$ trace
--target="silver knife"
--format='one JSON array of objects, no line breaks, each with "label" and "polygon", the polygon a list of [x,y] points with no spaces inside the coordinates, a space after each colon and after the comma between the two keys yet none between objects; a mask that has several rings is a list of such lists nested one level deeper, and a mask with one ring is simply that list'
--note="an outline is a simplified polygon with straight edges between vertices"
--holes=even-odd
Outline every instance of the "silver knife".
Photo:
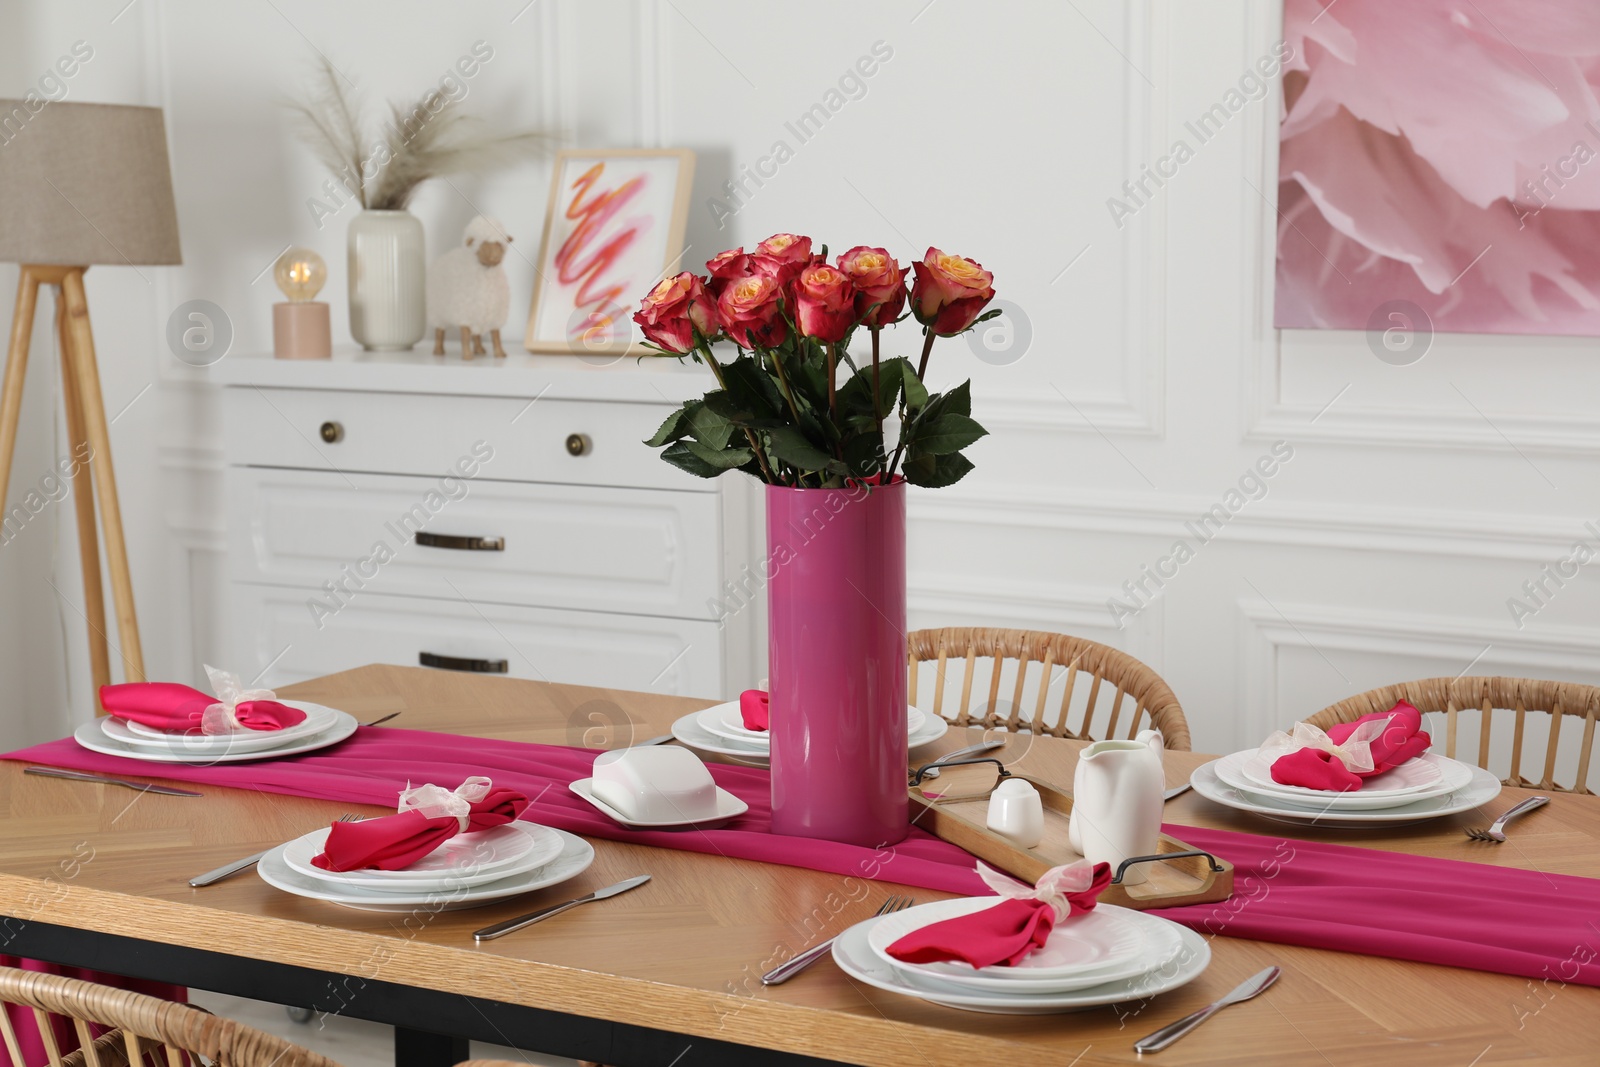
[{"label": "silver knife", "polygon": [[244,870],[260,861],[272,849],[268,849],[215,869],[189,880],[188,884],[192,887],[199,888],[208,886],[225,879]]},{"label": "silver knife", "polygon": [[654,746],[663,744],[674,740],[674,734],[670,734],[661,735],[637,742],[626,747],[632,748]]},{"label": "silver knife", "polygon": [[585,896],[561,903],[478,930],[473,935],[476,942],[492,940],[538,922],[581,904],[608,898],[630,890],[650,881],[651,875],[640,875],[593,892]]},{"label": "silver knife", "polygon": [[1197,1027],[1211,1016],[1225,1007],[1251,999],[1268,989],[1281,975],[1281,967],[1272,966],[1254,975],[1242,983],[1223,998],[1142,1038],[1133,1045],[1135,1051],[1140,1054],[1158,1051],[1166,1048]]},{"label": "silver knife", "polygon": [[202,793],[142,782],[115,778],[88,773],[41,767],[27,767],[23,773],[42,776],[123,786],[134,790],[165,795],[187,797],[202,797]]}]

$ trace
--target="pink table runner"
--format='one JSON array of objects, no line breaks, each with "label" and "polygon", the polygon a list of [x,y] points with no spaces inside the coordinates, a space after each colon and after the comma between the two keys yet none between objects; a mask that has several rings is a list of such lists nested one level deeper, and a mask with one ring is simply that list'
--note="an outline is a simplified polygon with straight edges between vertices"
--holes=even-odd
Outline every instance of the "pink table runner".
[{"label": "pink table runner", "polygon": [[116,776],[157,777],[351,803],[375,804],[393,809],[403,787],[431,782],[453,790],[471,775],[484,775],[531,798],[524,819],[586,836],[812,869],[853,877],[889,881],[965,895],[988,893],[966,852],[917,828],[901,843],[881,849],[772,834],[768,771],[716,763],[707,765],[717,783],[750,804],[748,813],[720,828],[638,832],[618,825],[569,790],[571,781],[589,777],[598,751],[413,730],[361,727],[350,740],[316,752],[281,760],[211,765],[156,764],[90,752],[67,738],[0,757]]},{"label": "pink table runner", "polygon": [[[1153,912],[1205,933],[1600,986],[1600,880],[1171,824],[1167,833],[1235,863],[1235,895],[1230,901]],[[533,798],[526,818],[588,836],[807,868],[967,895],[988,893],[966,852],[917,829],[901,844],[882,850],[771,834],[767,771],[710,764],[717,782],[750,804],[750,812],[722,828],[673,832],[626,830],[568,791],[568,782],[588,776],[597,751],[385,728],[361,728],[353,738],[329,749],[284,760],[210,766],[157,765],[89,752],[68,738],[0,757],[120,776],[143,776],[390,807],[407,783],[432,782],[452,789],[471,774],[484,774]]]}]

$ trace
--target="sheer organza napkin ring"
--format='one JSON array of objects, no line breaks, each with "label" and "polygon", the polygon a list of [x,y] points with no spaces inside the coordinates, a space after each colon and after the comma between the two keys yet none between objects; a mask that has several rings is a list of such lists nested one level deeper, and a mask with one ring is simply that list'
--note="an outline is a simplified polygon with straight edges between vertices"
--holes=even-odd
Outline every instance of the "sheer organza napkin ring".
[{"label": "sheer organza napkin ring", "polygon": [[1072,913],[1070,895],[1081,894],[1093,887],[1096,867],[1085,858],[1072,863],[1048,869],[1032,887],[978,861],[975,868],[983,881],[1001,897],[1020,900],[1036,900],[1049,904],[1055,913],[1057,922],[1064,922]]},{"label": "sheer organza napkin ring", "polygon": [[235,733],[251,729],[240,724],[235,710],[240,703],[275,700],[275,692],[267,689],[244,689],[240,676],[205,664],[204,668],[218,701],[204,709],[201,720],[201,735],[217,735]]},{"label": "sheer organza napkin ring", "polygon": [[431,819],[449,816],[458,819],[460,832],[466,832],[470,819],[472,806],[486,798],[492,786],[492,779],[482,776],[468,777],[454,792],[432,783],[411,787],[408,782],[407,787],[399,796],[398,813],[403,814],[411,810],[420,811],[425,818]]},{"label": "sheer organza napkin ring", "polygon": [[1275,732],[1264,741],[1258,750],[1258,755],[1267,759],[1271,763],[1282,757],[1303,749],[1310,748],[1327,752],[1339,759],[1348,771],[1359,774],[1374,771],[1375,765],[1370,749],[1371,743],[1382,736],[1394,716],[1378,720],[1373,720],[1362,724],[1354,730],[1342,745],[1334,743],[1321,728],[1306,722],[1295,723],[1292,733]]}]

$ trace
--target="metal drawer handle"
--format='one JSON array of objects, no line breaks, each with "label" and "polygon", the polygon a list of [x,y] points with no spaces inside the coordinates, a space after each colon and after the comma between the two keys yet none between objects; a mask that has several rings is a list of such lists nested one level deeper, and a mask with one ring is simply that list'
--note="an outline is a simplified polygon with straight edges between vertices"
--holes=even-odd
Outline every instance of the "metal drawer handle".
[{"label": "metal drawer handle", "polygon": [[506,659],[495,660],[452,657],[420,651],[418,659],[421,666],[439,669],[477,673],[490,673],[503,674],[508,673],[509,665]]},{"label": "metal drawer handle", "polygon": [[441,534],[423,531],[417,531],[414,535],[414,542],[420,546],[469,551],[505,551],[504,538]]},{"label": "metal drawer handle", "polygon": [[579,457],[585,455],[591,447],[590,441],[586,434],[573,433],[566,438],[565,446],[570,456]]},{"label": "metal drawer handle", "polygon": [[343,439],[344,429],[341,423],[329,420],[321,424],[319,432],[322,440],[326,443],[337,443]]}]

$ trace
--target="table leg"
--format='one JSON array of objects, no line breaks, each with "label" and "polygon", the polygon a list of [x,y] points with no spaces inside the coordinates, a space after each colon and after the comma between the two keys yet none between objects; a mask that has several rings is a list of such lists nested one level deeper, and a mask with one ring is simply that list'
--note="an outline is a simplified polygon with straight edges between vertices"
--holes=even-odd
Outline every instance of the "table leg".
[{"label": "table leg", "polygon": [[451,1067],[470,1058],[469,1039],[406,1029],[396,1026],[394,1032],[394,1067]]}]

